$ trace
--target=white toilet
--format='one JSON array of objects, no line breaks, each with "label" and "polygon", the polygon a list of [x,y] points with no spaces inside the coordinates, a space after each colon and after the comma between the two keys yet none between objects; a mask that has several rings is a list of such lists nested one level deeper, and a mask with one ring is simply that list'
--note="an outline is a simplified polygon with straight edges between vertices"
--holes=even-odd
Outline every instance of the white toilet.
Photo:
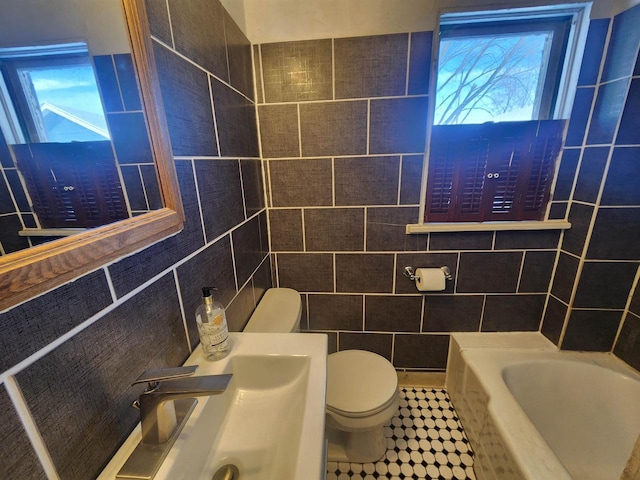
[{"label": "white toilet", "polygon": [[[327,457],[329,461],[347,461],[359,463],[375,462],[385,455],[386,447],[383,429],[397,412],[399,403],[397,375],[391,363],[381,356],[367,351],[347,350],[328,355],[327,369],[326,430],[328,441],[328,450]],[[302,309],[300,294],[296,290],[285,288],[273,288],[267,290],[246,326],[244,332],[281,333],[298,332]]]}]

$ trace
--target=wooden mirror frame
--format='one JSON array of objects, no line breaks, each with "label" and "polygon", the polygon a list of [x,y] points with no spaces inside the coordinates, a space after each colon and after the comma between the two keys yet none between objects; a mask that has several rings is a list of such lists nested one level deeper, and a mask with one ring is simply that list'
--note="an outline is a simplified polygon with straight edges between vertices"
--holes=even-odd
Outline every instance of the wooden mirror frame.
[{"label": "wooden mirror frame", "polygon": [[140,249],[181,230],[184,222],[184,215],[172,153],[153,52],[149,26],[143,0],[121,0],[129,35],[133,58],[141,90],[141,95],[149,132],[164,208],[68,237],[0,257],[0,312],[43,293],[127,254]]}]

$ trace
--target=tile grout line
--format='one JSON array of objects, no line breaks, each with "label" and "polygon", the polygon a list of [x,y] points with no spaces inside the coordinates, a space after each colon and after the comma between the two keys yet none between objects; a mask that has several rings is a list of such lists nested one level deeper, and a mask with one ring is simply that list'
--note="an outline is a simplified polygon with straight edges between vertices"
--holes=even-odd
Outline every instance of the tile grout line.
[{"label": "tile grout line", "polygon": [[60,480],[59,476],[52,458],[23,395],[16,378],[12,374],[4,380],[6,390],[14,407],[39,461],[42,465],[43,469],[49,480]]}]

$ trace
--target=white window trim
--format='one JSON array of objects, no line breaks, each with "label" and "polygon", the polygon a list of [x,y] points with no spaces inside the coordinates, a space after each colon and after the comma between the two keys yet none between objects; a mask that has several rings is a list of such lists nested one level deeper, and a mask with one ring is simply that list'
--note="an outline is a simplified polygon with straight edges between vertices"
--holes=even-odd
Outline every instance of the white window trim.
[{"label": "white window trim", "polygon": [[[572,108],[588,31],[592,2],[584,3],[549,5],[521,8],[492,10],[490,5],[480,5],[472,7],[478,12],[467,10],[470,18],[479,18],[479,12],[488,12],[488,16],[508,15],[514,18],[543,10],[555,13],[575,13],[575,27],[571,30],[567,51],[568,61],[561,75],[561,86],[554,110],[554,118],[569,118]],[[423,163],[423,169],[418,223],[406,225],[406,234],[414,234],[436,232],[508,231],[559,230],[571,229],[571,223],[565,220],[554,220],[548,219],[549,208],[553,199],[549,198],[546,217],[540,221],[475,222],[424,223],[427,179],[429,168],[429,149],[427,148]],[[426,145],[430,146],[431,132],[435,110],[435,98],[438,61],[439,35],[440,18],[448,13],[462,13],[461,8],[448,8],[440,10],[438,24],[434,32],[430,78],[433,79],[429,88],[429,118]],[[558,166],[557,164],[551,187],[553,192],[557,178]],[[574,92],[573,96],[568,94]]]},{"label": "white window trim", "polygon": [[516,221],[494,222],[462,222],[440,223],[432,223],[410,224],[406,225],[406,234],[413,234],[439,232],[467,232],[490,231],[522,231],[545,230],[563,230],[571,228],[571,223],[565,220],[545,220],[543,221]]}]

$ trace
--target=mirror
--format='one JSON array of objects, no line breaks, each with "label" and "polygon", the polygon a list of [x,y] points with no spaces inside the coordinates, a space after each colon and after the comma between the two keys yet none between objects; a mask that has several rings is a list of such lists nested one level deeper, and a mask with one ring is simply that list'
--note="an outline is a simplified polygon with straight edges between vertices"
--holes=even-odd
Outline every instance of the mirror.
[{"label": "mirror", "polygon": [[[30,220],[35,229],[56,228],[55,234],[75,234],[0,257],[0,310],[12,306],[181,229],[183,214],[151,46],[149,30],[143,0],[15,0],[16,14],[3,8],[3,21],[22,27],[16,30],[0,24],[0,55],[3,71],[0,122],[6,142],[0,142],[1,172],[5,185],[26,186],[26,192],[8,195],[14,206],[30,198],[35,211],[14,211],[26,215],[17,222],[23,228]],[[86,66],[97,73],[97,85],[101,95],[96,104],[104,109],[102,124],[99,120],[99,108],[91,111],[92,115],[78,115],[78,105],[90,111],[86,88],[75,108],[44,96],[44,86],[69,82],[76,77],[85,88],[90,82]],[[86,205],[74,203],[79,198],[106,217],[98,222],[85,212]],[[9,91],[19,93],[14,104],[7,101]],[[38,18],[47,19],[38,26],[24,23]],[[110,208],[119,201],[120,205],[114,215]],[[43,77],[44,73],[62,75],[57,78]],[[102,167],[97,175],[95,165]]]}]

